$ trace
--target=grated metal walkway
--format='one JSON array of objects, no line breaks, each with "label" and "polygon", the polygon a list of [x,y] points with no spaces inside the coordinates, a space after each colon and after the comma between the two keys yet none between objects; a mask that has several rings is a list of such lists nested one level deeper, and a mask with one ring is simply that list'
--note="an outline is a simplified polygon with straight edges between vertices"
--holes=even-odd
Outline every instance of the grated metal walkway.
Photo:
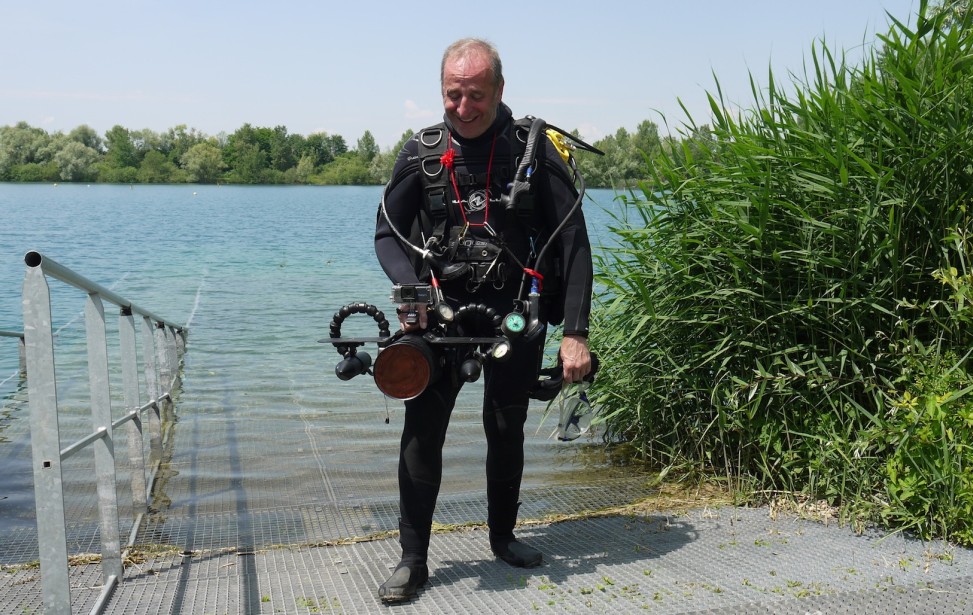
[{"label": "grated metal walkway", "polygon": [[[912,541],[896,536],[856,536],[846,529],[795,519],[769,520],[767,509],[727,509],[695,511],[680,517],[657,515],[601,518],[525,527],[519,535],[546,553],[545,565],[528,571],[514,569],[491,558],[484,530],[466,529],[433,536],[430,556],[431,580],[414,603],[392,607],[381,606],[374,592],[398,559],[398,546],[394,538],[346,545],[274,548],[254,551],[213,550],[151,558],[127,569],[125,582],[116,590],[106,613],[524,613],[528,612],[657,613],[973,613],[973,553],[945,545]],[[36,570],[4,575],[0,589],[3,613],[40,613]],[[72,567],[75,612],[88,612],[96,597],[101,575],[97,566]]]},{"label": "grated metal walkway", "polygon": [[[105,612],[146,614],[463,613],[884,613],[973,613],[973,551],[939,543],[924,543],[899,536],[855,535],[850,529],[791,518],[771,519],[768,509],[729,508],[697,510],[681,515],[658,513],[523,525],[518,534],[545,554],[545,564],[533,570],[516,570],[491,557],[485,530],[469,526],[485,519],[485,481],[482,477],[482,430],[476,408],[466,407],[454,414],[446,453],[448,470],[435,521],[461,527],[433,536],[430,555],[431,579],[415,602],[390,608],[379,603],[375,591],[398,561],[398,544],[394,537],[347,543],[350,538],[377,535],[397,527],[397,497],[395,489],[396,424],[370,430],[373,436],[351,438],[335,416],[321,426],[300,418],[293,427],[282,421],[264,435],[242,433],[232,416],[182,413],[170,459],[153,495],[160,507],[138,533],[136,543],[150,555],[130,563]],[[565,447],[538,434],[539,411],[528,428],[528,460],[521,519],[534,519],[625,504],[650,495],[645,479],[578,455],[598,448],[577,442]],[[0,574],[0,614],[41,613],[39,570],[17,568]],[[101,568],[95,564],[71,567],[73,612],[87,614],[100,594]],[[73,554],[99,551],[91,503],[78,496],[69,533]],[[23,528],[0,535],[0,560],[7,564],[36,559],[36,530]],[[305,437],[286,435],[290,426]]]}]

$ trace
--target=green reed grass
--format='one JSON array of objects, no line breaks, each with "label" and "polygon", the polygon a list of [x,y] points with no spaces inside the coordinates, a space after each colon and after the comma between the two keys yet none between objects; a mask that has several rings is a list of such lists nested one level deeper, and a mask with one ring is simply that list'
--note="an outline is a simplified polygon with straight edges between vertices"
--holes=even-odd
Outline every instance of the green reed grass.
[{"label": "green reed grass", "polygon": [[[923,2],[914,29],[897,20],[860,65],[851,66],[824,45],[812,47],[803,75],[793,76],[787,89],[770,72],[765,90],[753,85],[754,108],[736,115],[728,111],[718,84],[710,99],[714,120],[710,137],[649,161],[651,180],[625,198],[628,206],[613,229],[618,245],[596,263],[599,286],[592,339],[606,366],[594,388],[609,440],[635,443],[645,461],[656,466],[723,475],[754,493],[798,493],[840,504],[849,517],[971,541],[973,436],[968,367],[971,309],[969,211],[973,193],[973,32],[969,18],[945,20]],[[909,400],[940,409],[916,419]],[[922,421],[929,423],[921,445],[909,446]],[[687,128],[700,134],[690,117]]]}]

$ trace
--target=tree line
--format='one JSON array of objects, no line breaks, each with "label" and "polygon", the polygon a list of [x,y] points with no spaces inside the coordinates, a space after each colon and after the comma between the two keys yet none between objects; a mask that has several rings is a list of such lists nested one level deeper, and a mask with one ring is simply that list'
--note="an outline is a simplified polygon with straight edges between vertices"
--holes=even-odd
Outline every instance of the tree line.
[{"label": "tree line", "polygon": [[[103,135],[84,124],[68,132],[49,132],[21,121],[13,126],[0,126],[0,181],[13,182],[198,183],[349,185],[380,185],[388,182],[396,156],[414,131],[407,130],[396,145],[382,152],[367,129],[351,148],[343,136],[321,132],[306,136],[289,132],[285,126],[259,127],[245,124],[233,133],[210,136],[181,124],[160,133],[149,129],[131,130],[117,124]],[[645,161],[666,152],[683,152],[684,143],[675,137],[660,138],[657,124],[644,120],[632,134],[622,127],[614,134],[593,143],[606,154],[600,157],[584,152],[578,154],[579,167],[590,187],[617,187],[633,185],[645,177]],[[698,139],[686,139],[685,144],[698,143]]]}]

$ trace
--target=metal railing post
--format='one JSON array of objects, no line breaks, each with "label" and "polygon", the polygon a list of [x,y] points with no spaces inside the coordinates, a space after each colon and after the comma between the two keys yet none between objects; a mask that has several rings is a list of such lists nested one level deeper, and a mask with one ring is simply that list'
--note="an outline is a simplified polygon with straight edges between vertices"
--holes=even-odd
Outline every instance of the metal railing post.
[{"label": "metal railing post", "polygon": [[19,332],[0,330],[0,337],[10,337],[18,339],[19,355],[19,369],[21,377],[26,376],[26,348],[25,339],[23,333]]},{"label": "metal railing post", "polygon": [[[155,334],[155,345],[157,365],[159,374],[159,384],[160,392],[169,390],[171,380],[166,337],[166,328],[163,322],[156,325]],[[168,401],[163,402],[160,397],[159,409],[162,417],[167,417]],[[160,439],[160,460],[161,458],[161,437]]]},{"label": "metal railing post", "polygon": [[[169,326],[165,326],[167,366],[169,370],[166,382],[166,390],[171,391],[175,390],[177,382],[179,378],[179,358],[176,340],[177,336],[174,328]],[[170,421],[174,420],[174,414],[175,400],[170,398],[167,405],[168,413],[165,418]]]},{"label": "metal railing post", "polygon": [[123,384],[123,397],[126,411],[134,416],[127,427],[128,435],[129,459],[133,511],[136,516],[147,511],[147,496],[145,463],[143,449],[143,434],[142,421],[139,414],[140,404],[136,342],[136,335],[134,317],[130,308],[122,308],[119,317],[119,335]]},{"label": "metal railing post", "polygon": [[102,552],[102,565],[104,580],[107,584],[111,577],[120,578],[122,574],[121,553],[119,533],[115,463],[109,378],[109,367],[105,318],[102,300],[97,293],[89,293],[85,309],[92,422],[94,432],[104,431],[103,436],[93,442],[100,521]]},{"label": "metal railing post", "polygon": [[21,375],[24,376],[26,375],[27,366],[26,351],[26,346],[25,339],[22,335],[19,339],[19,362]]},{"label": "metal railing post", "polygon": [[180,355],[178,345],[179,336],[173,327],[167,325],[166,330],[168,345],[167,343],[168,358],[169,362],[171,379],[168,384],[168,390],[174,389],[179,377],[179,359]]},{"label": "metal railing post", "polygon": [[46,278],[41,268],[28,268],[23,287],[23,310],[28,380],[28,401],[30,412],[30,424],[39,554],[41,573],[42,598],[46,611],[52,613],[70,613],[70,593],[63,493],[62,488],[60,445],[50,295]]},{"label": "metal railing post", "polygon": [[180,356],[184,356],[186,349],[186,337],[187,333],[184,329],[177,332],[178,338],[178,348]]},{"label": "metal railing post", "polygon": [[[143,361],[147,392],[151,399],[158,400],[162,393],[162,386],[159,381],[157,361],[157,354],[154,329],[152,321],[149,316],[143,316],[141,331],[141,338],[143,342]],[[157,402],[149,411],[150,457],[150,465],[154,466],[162,457],[160,402]]]}]

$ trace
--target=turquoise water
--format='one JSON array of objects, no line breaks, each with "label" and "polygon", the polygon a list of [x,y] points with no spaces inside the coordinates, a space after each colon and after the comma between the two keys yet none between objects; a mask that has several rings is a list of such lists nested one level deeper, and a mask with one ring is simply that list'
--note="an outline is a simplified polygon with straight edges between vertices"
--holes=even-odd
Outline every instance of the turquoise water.
[{"label": "turquoise water", "polygon": [[[21,299],[25,252],[35,250],[161,317],[190,327],[184,366],[181,406],[194,422],[233,416],[238,434],[266,447],[259,439],[275,425],[315,421],[331,414],[374,409],[375,425],[382,424],[389,406],[367,377],[340,383],[333,374],[338,355],[329,344],[321,344],[336,308],[360,300],[388,309],[390,285],[374,258],[371,239],[381,187],[272,187],[52,185],[0,185],[0,330],[22,330]],[[25,382],[19,377],[17,340],[0,337],[0,498],[0,527],[32,523],[33,507]],[[83,318],[84,292],[51,280],[62,444],[67,444],[90,431],[85,398],[88,393]],[[585,209],[594,242],[605,236],[612,193],[591,190]],[[375,335],[375,324],[365,316],[345,321],[344,335]],[[385,433],[393,459],[397,433]],[[106,304],[110,328],[118,311]],[[109,354],[116,352],[109,330]]]}]

